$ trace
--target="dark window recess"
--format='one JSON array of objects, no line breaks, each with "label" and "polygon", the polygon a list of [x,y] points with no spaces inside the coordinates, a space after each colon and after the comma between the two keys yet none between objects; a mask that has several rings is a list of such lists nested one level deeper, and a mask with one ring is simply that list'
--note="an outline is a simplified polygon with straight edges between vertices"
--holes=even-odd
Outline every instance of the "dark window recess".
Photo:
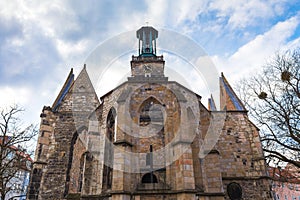
[{"label": "dark window recess", "polygon": [[254,168],[254,163],[255,162],[251,161],[251,168]]},{"label": "dark window recess", "polygon": [[46,120],[42,120],[42,124],[45,125],[50,125],[50,123]]},{"label": "dark window recess", "polygon": [[233,182],[228,185],[227,186],[227,191],[228,195],[231,200],[241,200],[242,198],[242,189],[240,185],[237,183]]},{"label": "dark window recess", "polygon": [[[157,177],[152,173],[149,173],[145,174],[142,178],[142,183],[158,183]],[[152,181],[154,182],[151,182]]]},{"label": "dark window recess", "polygon": [[78,137],[78,132],[75,132],[72,138],[69,153],[70,151],[69,155],[67,167],[66,178],[65,187],[64,196],[66,196],[68,194],[69,190],[70,174],[70,173],[72,166],[73,158],[73,154],[74,146]]},{"label": "dark window recess", "polygon": [[151,119],[149,115],[141,115],[140,118],[140,122],[149,123],[151,122]]},{"label": "dark window recess", "polygon": [[246,159],[242,159],[243,165],[246,165],[247,164],[247,160]]},{"label": "dark window recess", "polygon": [[139,121],[141,126],[146,126],[150,124],[151,123],[155,125],[163,125],[163,113],[161,109],[161,105],[162,106],[159,101],[152,97],[148,98],[150,99],[145,100],[141,106],[140,111],[140,117]]},{"label": "dark window recess", "polygon": [[[106,142],[105,146],[104,161],[105,163],[103,171],[103,175],[102,182],[103,182],[102,189],[104,190],[111,189],[112,185],[113,175],[113,160],[114,152],[112,147],[108,145],[110,144]],[[111,108],[108,114],[106,125],[107,125],[107,130],[106,135],[110,142],[112,142],[115,140],[114,135],[115,137],[116,116],[116,112],[114,108]]]},{"label": "dark window recess", "polygon": [[41,156],[43,147],[43,144],[40,144],[39,147],[38,152],[38,156],[37,154],[38,160]]},{"label": "dark window recess", "polygon": [[228,129],[227,131],[227,135],[230,135],[231,133],[231,129]]},{"label": "dark window recess", "polygon": [[38,199],[39,190],[40,186],[40,184],[42,177],[42,170],[40,169],[36,169],[36,167],[33,171],[33,175],[31,177],[31,183],[29,188],[28,197],[30,200],[34,200]]},{"label": "dark window recess", "polygon": [[82,191],[83,179],[84,164],[84,160],[85,156],[83,155],[82,154],[80,161],[80,173],[78,179],[79,186],[78,187],[78,192],[81,192]]}]

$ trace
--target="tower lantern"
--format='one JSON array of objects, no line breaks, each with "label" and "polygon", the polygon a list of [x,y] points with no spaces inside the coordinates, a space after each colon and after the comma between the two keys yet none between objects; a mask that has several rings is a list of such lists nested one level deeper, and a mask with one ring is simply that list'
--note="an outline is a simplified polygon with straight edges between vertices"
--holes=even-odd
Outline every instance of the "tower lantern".
[{"label": "tower lantern", "polygon": [[158,37],[158,31],[152,27],[146,26],[141,28],[135,33],[137,33],[137,37],[139,40],[139,57],[140,55],[145,56],[149,56],[156,55],[156,40]]}]

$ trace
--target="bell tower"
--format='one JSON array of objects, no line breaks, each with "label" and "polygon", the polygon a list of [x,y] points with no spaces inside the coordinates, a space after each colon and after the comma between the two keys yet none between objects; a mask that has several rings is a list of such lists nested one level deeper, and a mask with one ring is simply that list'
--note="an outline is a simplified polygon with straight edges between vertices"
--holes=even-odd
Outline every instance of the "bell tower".
[{"label": "bell tower", "polygon": [[164,76],[164,66],[165,62],[162,55],[157,57],[156,52],[157,54],[156,45],[156,41],[158,37],[158,31],[150,26],[145,26],[136,31],[136,36],[139,42],[138,49],[138,56],[132,56],[131,65],[131,77],[128,77],[128,80],[132,82],[165,82],[169,79]]},{"label": "bell tower", "polygon": [[[152,27],[150,27],[146,26],[139,29],[136,33],[137,37],[139,41],[139,55],[148,56],[156,55],[156,40],[158,37],[158,31]],[[141,48],[142,46],[142,50]]]}]

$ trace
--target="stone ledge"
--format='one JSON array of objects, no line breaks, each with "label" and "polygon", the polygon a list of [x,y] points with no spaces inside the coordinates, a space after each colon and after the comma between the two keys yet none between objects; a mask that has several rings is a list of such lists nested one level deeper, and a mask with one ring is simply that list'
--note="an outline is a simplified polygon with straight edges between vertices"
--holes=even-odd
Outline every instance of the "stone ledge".
[{"label": "stone ledge", "polygon": [[168,83],[168,77],[151,77],[137,76],[135,77],[128,77],[128,82],[133,83]]},{"label": "stone ledge", "polygon": [[71,199],[80,200],[81,194],[79,193],[71,193],[69,194],[68,194],[64,197],[68,200]]},{"label": "stone ledge", "polygon": [[97,200],[101,199],[105,200],[103,199],[107,199],[112,196],[110,195],[112,194],[99,194],[97,195],[83,195],[82,194],[81,199],[87,199],[88,200],[93,199]]},{"label": "stone ledge", "polygon": [[226,194],[221,192],[217,193],[213,193],[201,192],[202,193],[197,193],[196,196],[219,196],[224,197],[225,195]]},{"label": "stone ledge", "polygon": [[128,146],[132,147],[134,145],[126,140],[118,140],[116,141],[112,144],[117,145]]},{"label": "stone ledge", "polygon": [[141,172],[143,173],[152,172],[150,171],[157,172],[165,172],[166,170],[166,168],[165,167],[157,168],[152,168],[152,169],[149,167],[143,167],[145,168],[140,168]]},{"label": "stone ledge", "polygon": [[171,188],[171,187],[164,183],[141,183],[137,185],[137,190],[140,191],[150,191],[148,190],[152,191],[165,190],[170,190]]},{"label": "stone ledge", "polygon": [[257,177],[222,177],[222,180],[254,180],[267,179],[271,179],[271,177],[267,176],[261,176]]},{"label": "stone ledge", "polygon": [[49,162],[41,161],[36,161],[32,164],[38,164],[47,165],[48,163]]},{"label": "stone ledge", "polygon": [[192,141],[190,140],[180,140],[172,142],[172,146],[175,146],[179,144],[184,144],[191,145]]}]

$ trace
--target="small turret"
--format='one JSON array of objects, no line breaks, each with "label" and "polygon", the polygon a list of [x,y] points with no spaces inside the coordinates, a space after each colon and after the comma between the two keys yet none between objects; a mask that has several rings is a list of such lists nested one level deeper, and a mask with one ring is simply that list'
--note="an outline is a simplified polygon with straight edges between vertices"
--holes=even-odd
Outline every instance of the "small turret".
[{"label": "small turret", "polygon": [[156,40],[158,37],[158,31],[152,27],[146,26],[145,27],[141,27],[136,33],[139,40],[139,56],[149,56],[156,55]]}]

